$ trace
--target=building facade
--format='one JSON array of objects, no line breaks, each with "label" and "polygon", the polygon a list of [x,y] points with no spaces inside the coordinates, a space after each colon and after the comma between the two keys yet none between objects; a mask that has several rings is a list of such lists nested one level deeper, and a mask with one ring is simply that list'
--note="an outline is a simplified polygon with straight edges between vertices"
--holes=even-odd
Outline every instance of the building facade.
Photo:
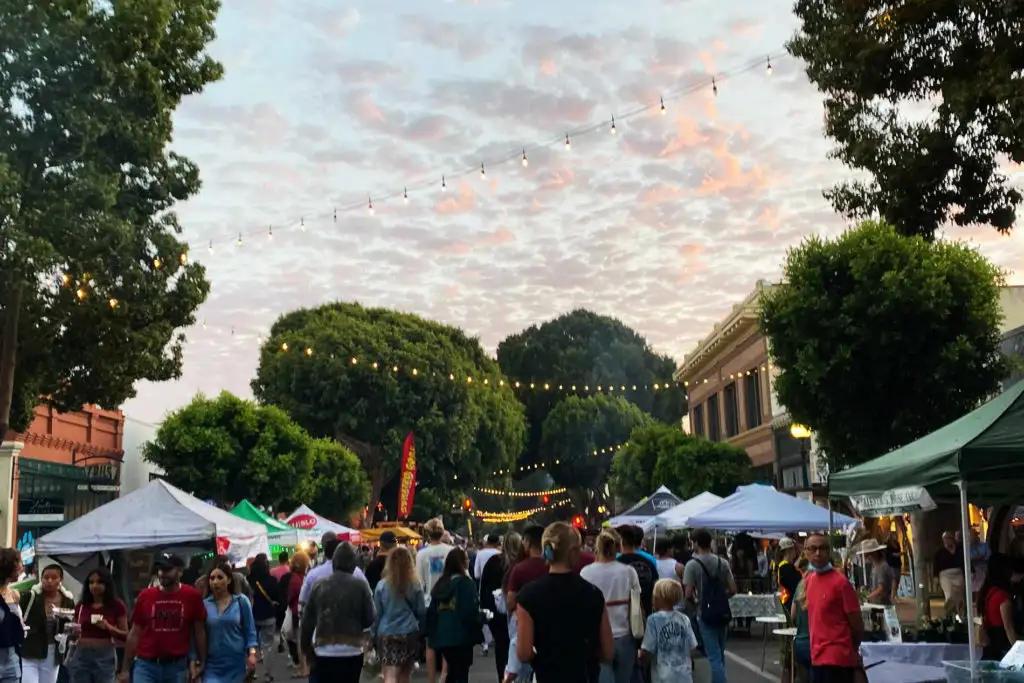
[{"label": "building facade", "polygon": [[125,495],[145,486],[151,481],[163,474],[162,470],[156,466],[144,460],[142,453],[143,445],[155,438],[159,425],[140,421],[129,417],[125,417],[123,443],[124,457],[122,469],[122,483],[121,494]]},{"label": "building facade", "polygon": [[35,412],[35,418],[24,433],[7,433],[0,462],[11,483],[1,488],[6,495],[0,497],[0,511],[7,545],[15,545],[29,551],[35,539],[117,497],[120,492],[124,417],[120,410],[106,410],[93,406],[86,406],[76,413],[59,413],[46,406],[38,406]]},{"label": "building facade", "polygon": [[744,448],[750,458],[755,481],[772,484],[776,483],[776,450],[772,421],[771,390],[767,341],[758,329],[758,299],[769,284],[759,281],[755,290],[736,306],[690,354],[686,355],[675,375],[675,380],[684,384],[688,397],[690,433],[717,441],[722,441]]}]

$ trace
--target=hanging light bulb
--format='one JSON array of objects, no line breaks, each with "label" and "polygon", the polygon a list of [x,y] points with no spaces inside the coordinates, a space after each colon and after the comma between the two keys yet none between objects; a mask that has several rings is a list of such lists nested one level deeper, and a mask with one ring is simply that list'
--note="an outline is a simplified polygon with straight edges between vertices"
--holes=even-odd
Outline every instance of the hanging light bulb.
[{"label": "hanging light bulb", "polygon": [[153,264],[156,269],[160,269],[162,267],[162,263],[161,258],[157,257],[153,259]]},{"label": "hanging light bulb", "polygon": [[612,116],[611,121],[610,130],[610,134],[612,135],[616,135],[617,131],[614,116]]},{"label": "hanging light bulb", "polygon": [[525,149],[523,149],[522,158],[521,162],[523,167],[528,167],[529,163]]},{"label": "hanging light bulb", "polygon": [[566,133],[564,147],[567,151],[571,149],[571,144],[570,140],[569,135],[570,134]]},{"label": "hanging light bulb", "polygon": [[240,232],[237,240],[237,244],[239,247],[242,246],[243,242],[242,234]]},{"label": "hanging light bulb", "polygon": [[667,114],[667,110],[664,101],[663,97],[661,97],[660,100],[660,109],[661,113],[663,116]]},{"label": "hanging light bulb", "polygon": [[441,189],[442,191],[446,191],[447,187],[444,174],[443,176],[442,174],[442,178]]},{"label": "hanging light bulb", "polygon": [[82,288],[78,288],[76,291],[76,295],[79,300],[84,300],[84,299],[86,295],[86,291]]},{"label": "hanging light bulb", "polygon": [[115,298],[110,298],[109,300],[109,304],[112,309],[117,308],[119,301]]},{"label": "hanging light bulb", "polygon": [[188,256],[187,252],[182,252],[180,255],[179,260],[182,266],[183,265],[187,265],[188,261]]},{"label": "hanging light bulb", "polygon": [[371,216],[375,214],[374,208],[372,202],[372,198],[368,198],[368,212]]},{"label": "hanging light bulb", "polygon": [[485,168],[483,163],[481,163],[480,170],[481,177],[486,178],[486,173]]},{"label": "hanging light bulb", "polygon": [[769,77],[773,74],[773,68],[769,56],[766,61],[766,72]]},{"label": "hanging light bulb", "polygon": [[68,285],[70,281],[70,277],[67,273],[63,273],[61,276],[61,280],[63,285]]},{"label": "hanging light bulb", "polygon": [[403,188],[403,199],[405,204],[409,204],[409,199],[407,191],[407,188]]},{"label": "hanging light bulb", "polygon": [[333,213],[333,222],[336,223],[337,223],[337,208],[334,208]]},{"label": "hanging light bulb", "polygon": [[268,226],[268,239],[273,239],[273,234],[272,225],[270,226]]},{"label": "hanging light bulb", "polygon": [[300,218],[300,226],[299,226],[301,231],[304,232],[306,231],[306,227],[304,223],[304,218]]},{"label": "hanging light bulb", "polygon": [[712,85],[713,95],[717,96],[718,94],[718,89],[716,81],[714,77],[712,79]]}]

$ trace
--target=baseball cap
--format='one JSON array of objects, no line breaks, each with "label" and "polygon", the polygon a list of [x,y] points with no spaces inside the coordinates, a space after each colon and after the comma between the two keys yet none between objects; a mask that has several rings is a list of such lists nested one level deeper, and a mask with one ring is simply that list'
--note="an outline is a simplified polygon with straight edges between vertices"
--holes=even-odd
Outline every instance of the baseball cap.
[{"label": "baseball cap", "polygon": [[380,535],[379,540],[380,544],[385,545],[393,545],[397,544],[397,537],[395,533],[390,531],[385,531]]},{"label": "baseball cap", "polygon": [[785,550],[793,548],[796,546],[795,541],[791,538],[785,537],[779,540],[778,546],[781,550]]},{"label": "baseball cap", "polygon": [[177,568],[181,569],[185,568],[186,564],[183,558],[178,555],[169,553],[160,553],[153,564],[158,568]]}]

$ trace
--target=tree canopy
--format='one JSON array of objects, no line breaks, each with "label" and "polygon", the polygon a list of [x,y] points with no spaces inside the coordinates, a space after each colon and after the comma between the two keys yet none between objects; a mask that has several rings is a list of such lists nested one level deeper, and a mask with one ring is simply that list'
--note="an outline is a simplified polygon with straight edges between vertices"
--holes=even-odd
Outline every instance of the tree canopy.
[{"label": "tree canopy", "polygon": [[223,391],[216,399],[198,396],[188,405],[168,416],[160,426],[153,440],[143,446],[144,458],[162,469],[169,482],[201,498],[214,500],[222,504],[234,504],[246,498],[256,504],[277,508],[307,502],[323,513],[347,514],[364,504],[367,492],[366,477],[354,455],[336,443],[313,439],[279,407],[258,405]]},{"label": "tree canopy", "polygon": [[172,115],[182,100],[221,78],[223,68],[207,54],[219,0],[156,0],[144,3],[97,3],[90,0],[71,0],[57,4],[8,2],[0,4],[0,141],[0,430],[26,428],[35,406],[43,400],[59,410],[78,410],[86,402],[115,407],[133,395],[137,380],[167,381],[180,375],[183,337],[174,331],[194,323],[193,311],[207,298],[208,286],[202,266],[190,263],[173,207],[200,190],[198,168],[187,159],[167,150],[172,138]]},{"label": "tree canopy", "polygon": [[869,460],[920,437],[967,413],[995,391],[1007,373],[1007,363],[999,348],[1001,272],[974,249],[965,244],[903,237],[887,224],[868,222],[830,242],[812,237],[789,251],[784,266],[784,283],[762,294],[760,326],[770,340],[770,351],[779,375],[775,382],[780,403],[787,406],[794,420],[815,430],[820,448],[832,469]]},{"label": "tree canopy", "polygon": [[[523,381],[581,387],[616,386],[612,395],[621,395],[658,420],[677,425],[686,411],[686,393],[671,380],[676,367],[673,359],[653,352],[643,337],[616,319],[580,309],[507,337],[499,344],[497,350],[498,364],[508,377]],[[536,391],[521,393],[530,427],[530,434],[523,462],[532,463],[540,461],[542,430],[548,415],[564,397],[565,393]]]},{"label": "tree canopy", "polygon": [[417,486],[433,489],[436,496],[443,499],[462,482],[481,481],[495,470],[512,468],[526,438],[523,408],[502,378],[497,364],[485,354],[478,341],[458,329],[402,312],[339,302],[288,313],[278,318],[261,350],[259,368],[251,386],[258,400],[284,408],[314,436],[336,439],[355,451],[371,480],[370,506],[375,506],[384,485],[398,472],[403,441],[410,431],[416,435]]},{"label": "tree canopy", "polygon": [[[1003,158],[1024,164],[1024,94],[1020,82],[1024,59],[1020,44],[1024,29],[1024,13],[1018,0],[999,3],[988,0],[918,0],[903,3],[838,0],[796,0],[794,11],[802,25],[787,46],[792,54],[804,61],[808,77],[825,96],[825,132],[838,144],[833,155],[852,168],[869,174],[869,181],[843,183],[826,194],[837,210],[851,218],[881,217],[904,235],[918,235],[931,239],[937,229],[951,219],[956,225],[989,224],[1004,232],[1011,230],[1022,195],[999,169]],[[927,115],[913,115],[913,110],[927,110]]]}]

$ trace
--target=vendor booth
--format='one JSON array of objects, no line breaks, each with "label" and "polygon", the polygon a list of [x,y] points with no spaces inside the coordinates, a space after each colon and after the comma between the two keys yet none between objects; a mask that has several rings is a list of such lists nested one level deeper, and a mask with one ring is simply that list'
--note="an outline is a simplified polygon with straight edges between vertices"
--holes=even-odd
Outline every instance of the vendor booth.
[{"label": "vendor booth", "polygon": [[856,519],[830,511],[815,504],[778,491],[773,486],[759,484],[738,487],[737,491],[709,509],[688,518],[688,523],[695,528],[699,527],[723,531],[740,532],[787,533],[805,531],[827,530],[832,526],[844,527],[861,524]]},{"label": "vendor booth", "polygon": [[295,527],[275,519],[266,514],[245,498],[232,509],[231,513],[241,518],[265,526],[270,544],[279,546],[294,547],[310,541],[316,542],[320,540],[313,532]]},{"label": "vendor booth", "polygon": [[641,526],[649,519],[666,511],[683,502],[679,497],[674,494],[665,486],[661,487],[644,500],[638,503],[623,513],[608,520],[605,525],[613,528],[626,525],[634,525]]},{"label": "vendor booth", "polygon": [[378,541],[381,534],[385,532],[393,532],[399,541],[412,542],[420,540],[421,536],[413,530],[400,526],[392,526],[368,529],[364,529],[360,531],[363,540],[369,542],[374,542]]},{"label": "vendor booth", "polygon": [[694,528],[689,522],[690,518],[715,506],[723,501],[721,497],[709,492],[704,492],[691,499],[685,501],[654,517],[648,519],[642,526],[645,532],[655,531],[660,532],[682,529]]},{"label": "vendor booth", "polygon": [[287,524],[312,534],[313,539],[318,543],[323,535],[328,532],[334,532],[340,540],[356,543],[361,540],[360,531],[334,522],[321,516],[305,505],[302,505],[284,520]]}]

